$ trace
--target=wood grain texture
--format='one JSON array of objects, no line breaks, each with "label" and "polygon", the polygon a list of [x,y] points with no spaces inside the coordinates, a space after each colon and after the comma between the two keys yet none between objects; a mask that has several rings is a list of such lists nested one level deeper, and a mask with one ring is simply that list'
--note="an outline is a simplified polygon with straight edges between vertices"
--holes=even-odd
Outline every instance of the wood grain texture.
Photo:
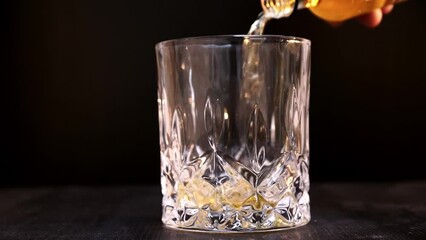
[{"label": "wood grain texture", "polygon": [[160,220],[161,210],[161,194],[159,186],[106,186],[102,187],[76,186],[50,188],[12,188],[0,190],[0,240],[31,239],[37,240],[64,239],[112,239],[116,240],[145,239],[177,240],[196,239],[200,240],[251,239],[277,240],[286,239],[296,240],[301,239],[395,239],[426,239],[426,182],[410,182],[406,183],[340,183],[311,184],[312,220],[308,225],[295,229],[266,233],[244,234],[212,234],[185,232],[167,229],[163,227]]}]

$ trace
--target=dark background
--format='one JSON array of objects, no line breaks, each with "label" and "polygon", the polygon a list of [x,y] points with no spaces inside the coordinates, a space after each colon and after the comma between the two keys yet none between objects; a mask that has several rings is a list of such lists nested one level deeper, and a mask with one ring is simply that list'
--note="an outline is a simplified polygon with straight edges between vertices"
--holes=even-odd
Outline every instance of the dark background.
[{"label": "dark background", "polygon": [[[173,38],[205,35],[246,33],[261,9],[258,0],[177,1],[169,0],[147,1],[143,0],[97,1],[76,0],[72,1],[18,0],[1,2],[1,70],[0,185],[81,184],[144,184],[159,183],[160,173],[156,95],[156,71],[154,45],[160,41]],[[411,0],[397,6],[376,30],[367,29],[353,20],[338,28],[331,27],[306,10],[296,12],[289,19],[275,20],[266,27],[266,33],[292,35],[312,39],[311,115],[311,181],[387,181],[425,179],[423,168],[426,126],[426,68],[424,58],[426,54],[426,26],[425,1]]]}]

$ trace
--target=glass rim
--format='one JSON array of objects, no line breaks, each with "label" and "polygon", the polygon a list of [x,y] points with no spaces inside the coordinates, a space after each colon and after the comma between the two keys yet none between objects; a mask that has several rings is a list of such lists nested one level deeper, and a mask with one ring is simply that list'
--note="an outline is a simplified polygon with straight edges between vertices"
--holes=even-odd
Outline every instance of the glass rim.
[{"label": "glass rim", "polygon": [[216,40],[221,40],[230,43],[234,40],[254,39],[267,40],[276,40],[272,42],[279,43],[293,41],[301,44],[305,44],[310,45],[311,41],[306,38],[293,36],[283,35],[271,35],[273,34],[257,35],[238,34],[234,35],[211,35],[199,36],[187,37],[172,39],[161,41],[155,44],[156,48],[171,46],[182,45],[210,44],[211,44]]}]

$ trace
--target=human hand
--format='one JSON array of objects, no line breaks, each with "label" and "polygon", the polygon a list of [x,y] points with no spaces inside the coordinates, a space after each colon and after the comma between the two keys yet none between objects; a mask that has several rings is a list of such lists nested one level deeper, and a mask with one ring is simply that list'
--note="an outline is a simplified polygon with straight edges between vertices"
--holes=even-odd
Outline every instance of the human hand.
[{"label": "human hand", "polygon": [[[367,14],[365,14],[355,18],[357,21],[369,28],[373,28],[377,27],[381,23],[383,16],[384,15],[389,14],[392,10],[394,6],[395,5],[389,5],[380,9],[376,9],[371,12]],[[334,22],[330,23],[333,26],[338,26],[342,24],[342,22]]]}]

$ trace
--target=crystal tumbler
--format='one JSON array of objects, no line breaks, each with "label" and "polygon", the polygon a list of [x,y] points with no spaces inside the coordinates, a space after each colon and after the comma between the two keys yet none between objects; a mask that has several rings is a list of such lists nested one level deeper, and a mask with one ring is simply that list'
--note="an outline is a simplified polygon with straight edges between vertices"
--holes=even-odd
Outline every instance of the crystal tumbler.
[{"label": "crystal tumbler", "polygon": [[162,222],[167,226],[180,229],[223,232],[238,231],[260,231],[290,228],[307,224],[310,219],[309,194],[309,94],[310,64],[310,40],[300,38],[271,35],[211,36],[178,39],[159,42],[156,47],[158,85],[158,109],[161,163],[161,182],[163,198]]}]

